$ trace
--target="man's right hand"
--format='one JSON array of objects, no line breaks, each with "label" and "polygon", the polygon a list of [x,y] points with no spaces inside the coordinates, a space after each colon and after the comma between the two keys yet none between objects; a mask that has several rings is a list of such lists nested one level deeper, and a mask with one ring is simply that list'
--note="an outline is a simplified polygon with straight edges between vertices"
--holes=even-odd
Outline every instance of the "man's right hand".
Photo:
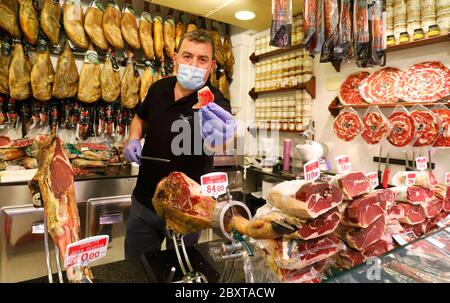
[{"label": "man's right hand", "polygon": [[142,153],[142,147],[140,142],[138,139],[134,139],[129,141],[124,150],[124,157],[127,161],[136,163],[141,166],[140,158]]}]

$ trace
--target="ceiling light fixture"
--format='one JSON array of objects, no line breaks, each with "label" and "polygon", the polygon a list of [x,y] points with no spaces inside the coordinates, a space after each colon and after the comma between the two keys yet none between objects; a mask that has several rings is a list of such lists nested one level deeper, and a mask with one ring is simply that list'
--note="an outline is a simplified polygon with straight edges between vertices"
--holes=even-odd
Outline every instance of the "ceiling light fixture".
[{"label": "ceiling light fixture", "polygon": [[252,11],[242,10],[244,11],[237,11],[234,16],[235,16],[236,19],[241,20],[251,20],[255,18],[256,16],[254,12]]}]

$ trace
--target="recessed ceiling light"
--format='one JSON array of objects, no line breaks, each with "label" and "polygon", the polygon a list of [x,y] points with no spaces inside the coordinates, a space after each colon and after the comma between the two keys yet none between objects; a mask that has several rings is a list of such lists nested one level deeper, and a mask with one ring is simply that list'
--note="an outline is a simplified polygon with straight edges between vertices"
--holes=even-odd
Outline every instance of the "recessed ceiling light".
[{"label": "recessed ceiling light", "polygon": [[254,12],[253,11],[249,11],[243,10],[244,11],[239,11],[235,13],[235,18],[239,20],[250,20],[255,18],[256,16]]}]

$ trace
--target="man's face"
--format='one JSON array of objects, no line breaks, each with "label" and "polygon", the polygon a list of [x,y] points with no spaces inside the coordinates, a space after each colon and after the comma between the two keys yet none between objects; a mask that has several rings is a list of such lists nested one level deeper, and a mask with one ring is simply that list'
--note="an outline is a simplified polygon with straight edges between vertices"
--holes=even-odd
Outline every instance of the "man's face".
[{"label": "man's face", "polygon": [[208,43],[203,43],[184,39],[178,53],[174,53],[174,64],[175,70],[177,73],[180,64],[184,64],[189,65],[200,68],[207,69],[204,80],[206,81],[211,73],[214,69],[216,65],[215,61],[212,57],[212,46]]}]

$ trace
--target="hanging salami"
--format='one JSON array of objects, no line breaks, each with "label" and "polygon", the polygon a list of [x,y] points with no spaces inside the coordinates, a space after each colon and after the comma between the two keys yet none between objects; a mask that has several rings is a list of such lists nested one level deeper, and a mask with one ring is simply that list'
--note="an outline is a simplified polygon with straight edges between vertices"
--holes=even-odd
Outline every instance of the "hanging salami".
[{"label": "hanging salami", "polygon": [[338,115],[334,121],[333,126],[334,131],[336,136],[341,139],[345,141],[351,141],[361,132],[362,128],[362,124],[360,119],[357,113],[353,109],[349,109],[343,111]]},{"label": "hanging salami", "polygon": [[401,76],[403,72],[396,68],[391,67],[387,67],[381,69],[362,80],[359,87],[359,91],[361,96],[366,102],[371,103],[381,104],[388,103],[394,103],[398,101],[398,97],[395,96],[396,90],[395,86]]},{"label": "hanging salami", "polygon": [[343,60],[348,60],[351,58],[352,42],[352,31],[351,8],[352,10],[351,4],[351,0],[342,0],[340,3],[340,12],[339,29],[338,40],[337,44],[334,49],[334,54],[335,58]]},{"label": "hanging salami", "polygon": [[339,8],[337,0],[324,0],[324,14],[325,36],[325,40],[323,44],[320,59],[320,63],[329,62],[335,62],[340,60],[334,57],[334,49],[338,42],[339,30]]},{"label": "hanging salami", "polygon": [[450,147],[450,109],[447,108],[443,105],[439,105],[435,107],[431,110],[437,115],[438,115],[442,123],[442,132],[438,138],[434,145],[436,147]]},{"label": "hanging salami", "polygon": [[366,143],[371,144],[376,144],[380,142],[387,134],[389,130],[388,125],[388,121],[381,112],[378,107],[370,107],[366,112],[362,118],[363,127],[363,131],[361,134],[361,136]]},{"label": "hanging salami", "polygon": [[414,137],[415,129],[415,125],[414,120],[409,114],[403,107],[399,110],[395,109],[388,119],[392,127],[386,139],[393,145],[399,147],[404,147],[412,142]]},{"label": "hanging salami", "polygon": [[346,78],[343,82],[340,87],[339,94],[339,99],[341,103],[345,105],[349,105],[366,104],[366,103],[359,93],[359,86],[362,80],[369,76],[369,72],[359,72],[353,73]]},{"label": "hanging salami", "polygon": [[370,60],[370,48],[369,25],[368,17],[367,0],[354,0],[353,19],[355,50],[355,61],[358,67],[368,67]]},{"label": "hanging salami", "polygon": [[305,35],[304,39],[304,43],[307,48],[313,49],[314,47],[314,41],[313,37],[314,37],[316,33],[317,19],[316,20],[317,12],[317,5],[315,0],[305,0],[305,6],[304,4],[305,9],[304,18],[304,31]]},{"label": "hanging salami", "polygon": [[420,108],[416,108],[411,111],[410,115],[414,120],[417,126],[416,136],[416,140],[412,145],[416,147],[432,145],[436,141],[439,136],[440,124],[437,117],[433,112],[421,106]]},{"label": "hanging salami", "polygon": [[396,96],[401,99],[408,102],[434,102],[450,95],[450,69],[441,63],[436,61],[426,62],[412,65],[404,72],[404,76],[400,78],[397,84],[398,90],[397,88]]}]

